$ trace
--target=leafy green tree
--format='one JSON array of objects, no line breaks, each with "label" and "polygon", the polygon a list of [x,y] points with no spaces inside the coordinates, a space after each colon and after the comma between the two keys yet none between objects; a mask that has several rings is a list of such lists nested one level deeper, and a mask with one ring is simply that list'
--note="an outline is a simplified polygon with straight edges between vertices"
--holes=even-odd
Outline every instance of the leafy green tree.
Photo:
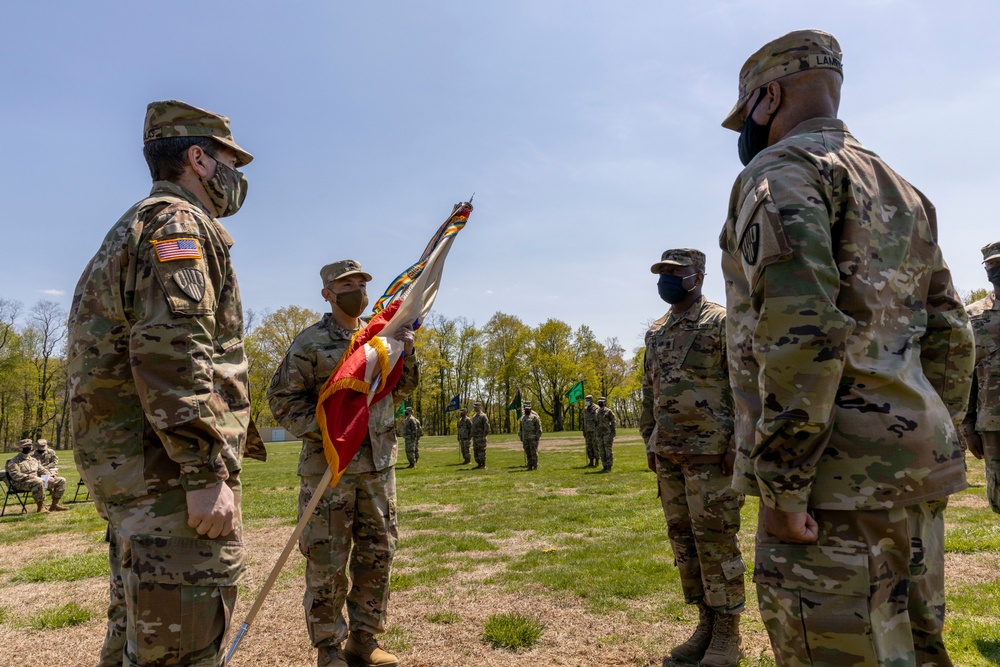
[{"label": "leafy green tree", "polygon": [[553,431],[563,431],[565,413],[568,408],[565,401],[565,394],[573,384],[579,381],[579,362],[573,343],[572,330],[568,324],[556,319],[549,319],[532,331],[532,346],[529,356],[529,374],[533,382],[533,388],[540,410],[552,418]]},{"label": "leafy green tree", "polygon": [[274,374],[295,337],[303,330],[318,321],[322,316],[317,312],[297,306],[290,305],[273,312],[267,311],[261,316],[252,311],[247,311],[245,322],[245,347],[248,360],[248,370],[251,400],[251,414],[257,426],[272,426],[276,424],[265,399],[266,391]]}]

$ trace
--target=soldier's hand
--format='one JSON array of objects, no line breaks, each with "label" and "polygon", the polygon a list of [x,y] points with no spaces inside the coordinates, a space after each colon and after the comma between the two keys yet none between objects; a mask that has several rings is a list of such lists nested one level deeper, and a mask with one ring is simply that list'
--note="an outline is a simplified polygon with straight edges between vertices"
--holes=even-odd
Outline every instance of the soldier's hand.
[{"label": "soldier's hand", "polygon": [[649,452],[647,452],[647,466],[651,471],[655,472],[657,471],[656,462],[656,454]]},{"label": "soldier's hand", "polygon": [[236,513],[235,499],[232,491],[226,483],[220,483],[215,486],[186,492],[186,500],[189,517],[188,524],[200,534],[212,538],[229,535],[233,530]]},{"label": "soldier's hand", "polygon": [[415,336],[413,329],[409,325],[405,325],[397,329],[393,337],[397,340],[404,343],[404,353],[409,356],[413,353]]},{"label": "soldier's hand", "polygon": [[761,502],[760,509],[764,528],[767,532],[784,542],[803,544],[812,544],[817,542],[818,536],[818,525],[814,518],[806,512],[787,512],[766,506]]},{"label": "soldier's hand", "polygon": [[968,451],[974,455],[978,459],[982,460],[984,457],[984,451],[982,438],[978,432],[970,431],[965,434],[965,439],[968,447]]}]

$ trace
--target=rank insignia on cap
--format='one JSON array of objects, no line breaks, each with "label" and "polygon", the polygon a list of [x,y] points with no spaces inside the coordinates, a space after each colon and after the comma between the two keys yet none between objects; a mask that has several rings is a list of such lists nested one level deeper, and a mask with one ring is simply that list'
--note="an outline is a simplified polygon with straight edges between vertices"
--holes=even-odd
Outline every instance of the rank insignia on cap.
[{"label": "rank insignia on cap", "polygon": [[202,255],[196,238],[180,238],[163,241],[152,241],[159,261],[162,262],[184,259],[200,259]]},{"label": "rank insignia on cap", "polygon": [[182,290],[187,295],[197,302],[200,302],[204,297],[206,284],[204,274],[199,270],[194,268],[186,267],[174,273],[173,278],[176,283]]}]

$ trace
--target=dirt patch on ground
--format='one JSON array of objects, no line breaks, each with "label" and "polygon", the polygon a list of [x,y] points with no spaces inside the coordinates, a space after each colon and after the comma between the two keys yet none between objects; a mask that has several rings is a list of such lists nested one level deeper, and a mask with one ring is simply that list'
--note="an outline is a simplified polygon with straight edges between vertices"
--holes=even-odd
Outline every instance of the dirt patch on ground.
[{"label": "dirt patch on ground", "polygon": [[1000,554],[990,553],[960,554],[948,553],[945,556],[945,579],[948,586],[956,585],[961,586],[969,584],[980,584],[1000,580]]}]

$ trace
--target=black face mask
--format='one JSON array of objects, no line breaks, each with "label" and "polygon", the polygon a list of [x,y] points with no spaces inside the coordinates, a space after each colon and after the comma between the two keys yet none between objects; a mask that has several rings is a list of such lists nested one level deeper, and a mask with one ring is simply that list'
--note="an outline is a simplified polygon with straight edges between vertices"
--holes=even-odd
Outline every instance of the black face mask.
[{"label": "black face mask", "polygon": [[691,276],[686,276],[682,277],[669,274],[661,274],[657,286],[660,298],[667,303],[672,305],[683,301],[694,288],[688,289],[683,288],[682,284],[683,280]]},{"label": "black face mask", "polygon": [[769,133],[777,111],[771,116],[766,125],[761,125],[755,122],[752,117],[756,108],[765,97],[766,88],[762,87],[758,98],[744,121],[738,141],[738,150],[741,163],[746,166],[751,162],[753,158],[768,146]]},{"label": "black face mask", "polygon": [[991,269],[988,269],[987,272],[988,279],[990,283],[995,285],[1000,283],[1000,265]]}]

